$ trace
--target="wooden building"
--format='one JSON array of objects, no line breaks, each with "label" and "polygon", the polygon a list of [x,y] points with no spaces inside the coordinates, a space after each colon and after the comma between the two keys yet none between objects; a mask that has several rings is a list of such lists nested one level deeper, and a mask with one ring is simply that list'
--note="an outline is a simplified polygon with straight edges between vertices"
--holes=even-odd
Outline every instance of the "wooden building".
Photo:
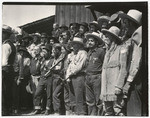
[{"label": "wooden building", "polygon": [[[56,17],[55,21],[60,25],[65,24],[67,26],[69,26],[70,23],[77,22],[77,23],[86,22],[88,23],[93,21],[94,19],[94,18],[92,14],[91,10],[86,8],[85,5],[81,4],[62,4],[60,5],[56,5],[56,14],[55,12]],[[99,16],[102,14],[100,12],[96,12],[96,15]]]}]

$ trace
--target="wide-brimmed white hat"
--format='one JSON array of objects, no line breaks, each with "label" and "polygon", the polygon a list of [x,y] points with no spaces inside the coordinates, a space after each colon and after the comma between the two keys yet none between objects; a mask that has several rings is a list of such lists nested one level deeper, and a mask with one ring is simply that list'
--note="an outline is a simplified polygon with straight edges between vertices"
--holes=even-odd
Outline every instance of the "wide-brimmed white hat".
[{"label": "wide-brimmed white hat", "polygon": [[130,9],[132,10],[129,10],[127,14],[123,13],[120,13],[119,16],[120,17],[123,19],[127,18],[133,21],[139,25],[141,24],[142,14],[143,13],[139,11],[134,9]]},{"label": "wide-brimmed white hat", "polygon": [[114,26],[112,26],[109,30],[105,29],[102,29],[102,31],[104,34],[107,33],[111,35],[116,38],[120,43],[121,41],[121,39],[119,37],[120,29],[118,27]]},{"label": "wide-brimmed white hat", "polygon": [[100,34],[96,33],[98,32],[93,32],[91,33],[87,33],[86,35],[86,39],[89,39],[90,37],[94,37],[98,42],[100,44],[104,43],[102,39],[100,38]]},{"label": "wide-brimmed white hat", "polygon": [[71,44],[78,43],[84,45],[84,43],[83,38],[78,37],[74,37],[73,39],[74,40],[70,42]]}]

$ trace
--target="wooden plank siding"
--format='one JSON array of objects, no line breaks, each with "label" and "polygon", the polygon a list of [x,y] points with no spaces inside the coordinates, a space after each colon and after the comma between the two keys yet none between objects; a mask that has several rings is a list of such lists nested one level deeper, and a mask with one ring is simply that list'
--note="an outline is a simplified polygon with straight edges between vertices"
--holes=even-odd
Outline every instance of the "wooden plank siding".
[{"label": "wooden plank siding", "polygon": [[[85,5],[68,5],[64,4],[66,5],[56,5],[56,16],[55,23],[56,21],[59,25],[66,24],[64,25],[69,26],[70,23],[75,22],[79,23],[83,22],[87,22],[88,23],[94,20],[93,16],[90,10],[90,9],[85,8]],[[97,17],[102,14],[100,13],[96,13]]]}]

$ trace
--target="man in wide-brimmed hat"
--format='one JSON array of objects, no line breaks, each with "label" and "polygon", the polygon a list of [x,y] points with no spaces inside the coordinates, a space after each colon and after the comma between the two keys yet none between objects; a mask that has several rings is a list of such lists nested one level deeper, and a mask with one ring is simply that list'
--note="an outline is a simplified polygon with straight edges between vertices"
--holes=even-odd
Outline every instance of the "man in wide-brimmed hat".
[{"label": "man in wide-brimmed hat", "polygon": [[31,56],[27,50],[26,47],[20,47],[16,56],[14,67],[15,68],[20,68],[17,70],[15,69],[15,79],[13,89],[13,95],[14,111],[15,115],[17,115],[17,114],[21,109],[21,108],[25,107],[24,108],[28,109],[30,105],[28,104],[32,103],[32,99],[30,95],[27,93],[26,88],[27,83],[28,85],[28,81],[30,78],[30,60]]},{"label": "man in wide-brimmed hat", "polygon": [[[134,9],[130,9],[127,14],[123,13],[119,14],[119,15],[122,20],[123,21],[126,32],[125,36],[126,38],[122,41],[124,41],[123,45],[124,47],[128,47],[128,50],[130,50],[129,57],[128,55],[129,60],[128,67],[130,67],[128,70],[128,72],[127,79],[123,88],[123,92],[126,97],[128,98],[127,107],[127,115],[132,116],[142,116],[142,105],[145,106],[147,105],[145,105],[147,98],[144,98],[142,99],[146,101],[143,101],[140,99],[139,98],[143,97],[141,92],[143,88],[141,88],[143,80],[141,76],[139,75],[142,75],[141,67],[142,51],[142,28],[141,24],[142,18],[142,12],[139,11]],[[147,112],[143,110],[143,114],[145,112]],[[138,93],[140,94],[135,94]],[[145,86],[146,88],[146,85]]]},{"label": "man in wide-brimmed hat", "polygon": [[60,29],[60,33],[62,33],[64,31],[68,30],[68,27],[64,24],[63,24],[58,28]]},{"label": "man in wide-brimmed hat", "polygon": [[16,53],[16,49],[14,45],[10,39],[10,35],[12,34],[12,28],[10,26],[4,25],[2,27],[2,115],[11,115],[12,111],[12,90],[11,92],[14,78],[14,70],[13,66],[15,58]]},{"label": "man in wide-brimmed hat", "polygon": [[46,33],[42,33],[41,36],[41,44],[39,45],[44,46],[49,43],[48,36]]},{"label": "man in wide-brimmed hat", "polygon": [[89,31],[88,24],[85,22],[81,22],[79,25],[79,31],[76,36],[77,37],[79,37],[83,39],[84,41],[84,43],[86,43],[86,39],[85,36],[88,31]]},{"label": "man in wide-brimmed hat", "polygon": [[25,34],[24,36],[23,34],[22,40],[23,38],[21,46],[28,48],[31,44],[32,44],[33,40],[32,36],[29,34]]},{"label": "man in wide-brimmed hat", "polygon": [[88,55],[88,62],[86,70],[86,100],[88,107],[88,114],[91,115],[101,115],[103,114],[98,114],[98,111],[102,111],[102,107],[100,108],[98,107],[103,105],[100,103],[99,102],[99,98],[101,90],[101,78],[102,66],[105,54],[105,49],[102,47],[99,48],[98,46],[103,44],[104,43],[102,39],[100,38],[98,33],[94,32],[91,33],[87,33],[86,38],[87,38],[87,42],[88,46],[87,47],[89,48]]},{"label": "man in wide-brimmed hat", "polygon": [[70,60],[72,60],[69,65],[66,72],[66,77],[67,81],[70,81],[73,86],[73,89],[70,91],[69,91],[71,95],[73,95],[70,99],[70,103],[71,105],[75,105],[76,111],[73,110],[75,109],[71,109],[73,113],[74,112],[76,113],[74,114],[80,115],[84,115],[88,114],[86,112],[86,106],[85,93],[84,95],[85,91],[85,87],[84,83],[85,79],[85,70],[87,59],[87,52],[83,49],[84,47],[84,43],[82,38],[78,37],[74,37],[73,41],[71,42],[71,46],[72,44],[74,55],[70,58],[73,58]]},{"label": "man in wide-brimmed hat", "polygon": [[100,32],[102,29],[108,29],[108,24],[110,20],[110,17],[105,15],[101,16],[97,19],[97,21],[98,23],[100,28]]},{"label": "man in wide-brimmed hat", "polygon": [[121,39],[119,37],[120,30],[118,27],[114,26],[112,26],[109,30],[105,29],[102,30],[102,31],[105,35],[106,38],[104,40],[107,46],[106,52],[103,64],[102,74],[101,91],[100,99],[103,101],[104,101],[105,112],[105,116],[115,116],[113,115],[120,116],[124,116],[125,114],[123,111],[124,106],[123,102],[124,102],[123,98],[122,89],[125,83],[124,82],[126,78],[127,72],[126,68],[127,62],[127,58],[128,50],[126,50],[120,45],[119,44],[121,43]]},{"label": "man in wide-brimmed hat", "polygon": [[76,36],[79,31],[79,24],[77,23],[72,23],[69,25],[69,29],[71,36],[70,40],[72,41],[74,36]]},{"label": "man in wide-brimmed hat", "polygon": [[94,21],[89,23],[89,27],[90,31],[88,32],[92,32],[90,33],[95,32],[99,33],[100,31],[99,32],[100,28],[97,21]]}]

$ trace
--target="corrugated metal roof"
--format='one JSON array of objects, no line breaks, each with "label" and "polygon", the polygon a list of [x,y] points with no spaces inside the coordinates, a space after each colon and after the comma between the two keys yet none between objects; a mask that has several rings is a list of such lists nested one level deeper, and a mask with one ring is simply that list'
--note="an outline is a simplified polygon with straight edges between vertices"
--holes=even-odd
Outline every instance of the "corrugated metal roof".
[{"label": "corrugated metal roof", "polygon": [[51,33],[53,29],[53,24],[55,20],[55,15],[52,16],[38,20],[24,25],[18,27],[20,28],[26,32],[30,34],[33,33],[37,32],[42,33],[44,33],[42,32],[49,34],[47,35],[51,35]]}]

